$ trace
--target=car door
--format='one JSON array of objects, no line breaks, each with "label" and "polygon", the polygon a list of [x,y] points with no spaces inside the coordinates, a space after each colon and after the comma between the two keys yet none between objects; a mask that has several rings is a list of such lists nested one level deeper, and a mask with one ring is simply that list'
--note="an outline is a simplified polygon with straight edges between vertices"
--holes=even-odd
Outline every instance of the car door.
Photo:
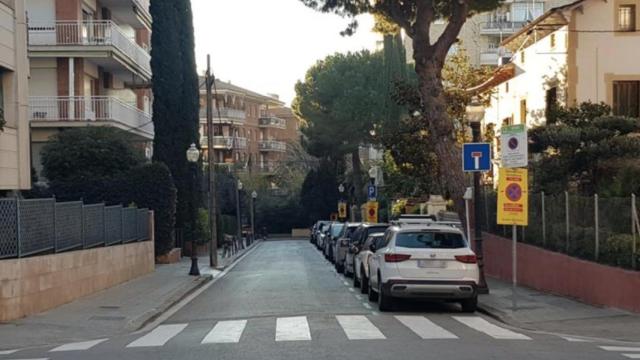
[{"label": "car door", "polygon": [[372,279],[372,283],[376,288],[378,285],[378,278],[377,273],[383,269],[384,254],[387,250],[387,246],[389,243],[393,234],[392,232],[387,230],[382,238],[379,238],[374,241],[375,247],[375,252],[370,256],[369,265],[369,278]]},{"label": "car door", "polygon": [[[365,274],[364,275],[368,277],[369,271],[369,259],[373,253],[372,253],[370,249],[370,245],[375,241],[375,237],[368,237],[364,243],[361,251],[357,256],[358,262],[357,260],[358,271],[360,271],[361,267],[364,267]],[[360,274],[360,278],[362,278],[363,274]]]}]

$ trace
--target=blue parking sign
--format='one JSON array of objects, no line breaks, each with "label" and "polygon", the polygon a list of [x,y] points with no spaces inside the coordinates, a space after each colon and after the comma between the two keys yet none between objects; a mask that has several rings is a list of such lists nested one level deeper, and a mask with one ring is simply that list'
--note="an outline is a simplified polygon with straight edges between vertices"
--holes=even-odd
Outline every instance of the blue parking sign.
[{"label": "blue parking sign", "polygon": [[375,185],[370,185],[372,184],[368,185],[368,199],[371,200],[375,200],[377,197],[377,189]]},{"label": "blue parking sign", "polygon": [[462,157],[463,155],[463,172],[483,172],[490,171],[491,167],[491,143],[465,143],[463,146]]}]

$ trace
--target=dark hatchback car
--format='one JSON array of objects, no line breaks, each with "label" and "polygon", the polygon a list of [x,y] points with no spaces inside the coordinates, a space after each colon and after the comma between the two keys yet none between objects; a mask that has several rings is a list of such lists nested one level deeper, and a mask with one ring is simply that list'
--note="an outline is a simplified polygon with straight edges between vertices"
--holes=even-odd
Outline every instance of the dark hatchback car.
[{"label": "dark hatchback car", "polygon": [[366,223],[359,226],[352,234],[350,238],[350,245],[346,255],[344,266],[344,274],[351,277],[354,273],[354,256],[361,250],[364,243],[369,236],[374,233],[383,233],[389,226],[389,224],[383,223]]}]

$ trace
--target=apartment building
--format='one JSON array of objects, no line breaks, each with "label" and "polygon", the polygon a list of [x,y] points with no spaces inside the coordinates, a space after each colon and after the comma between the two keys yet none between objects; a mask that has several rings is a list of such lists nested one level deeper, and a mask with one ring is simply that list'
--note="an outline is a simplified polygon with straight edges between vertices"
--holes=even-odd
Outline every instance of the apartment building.
[{"label": "apartment building", "polygon": [[31,125],[31,137],[32,165],[39,174],[41,169],[40,154],[42,148],[51,136],[66,128],[90,126],[110,126],[122,129],[133,135],[132,139],[150,155],[153,132],[151,109],[152,96],[150,88],[151,73],[149,47],[152,20],[149,11],[149,0],[27,0],[26,7],[28,21],[28,52],[30,60],[29,96],[27,115]]},{"label": "apartment building", "polygon": [[[477,14],[469,18],[463,26],[458,37],[461,45],[466,51],[471,63],[475,66],[484,65],[495,66],[508,61],[512,54],[510,50],[500,47],[500,43],[521,29],[530,22],[540,16],[548,9],[570,3],[575,0],[506,0],[500,7],[492,11]],[[431,25],[431,37],[436,38],[442,34],[447,24],[445,20],[438,20]],[[407,51],[407,58],[409,62],[413,62],[413,52],[410,39],[405,36],[405,47]],[[454,45],[451,51],[455,52],[459,45]]]},{"label": "apartment building", "polygon": [[[270,176],[284,157],[287,150],[287,144],[293,141],[299,141],[299,124],[291,109],[284,107],[284,103],[275,96],[263,95],[227,82],[216,80],[217,98],[214,102],[213,117],[214,132],[213,147],[213,154],[216,163],[228,165],[239,171],[246,171]],[[200,93],[201,147],[206,150],[208,146],[206,116],[206,91],[203,86]]]},{"label": "apartment building", "polygon": [[29,127],[27,119],[28,75],[29,71],[27,58],[25,5],[24,0],[0,0],[0,123],[5,124],[0,132],[0,190],[7,191],[26,189],[31,188],[31,177],[29,161]]}]

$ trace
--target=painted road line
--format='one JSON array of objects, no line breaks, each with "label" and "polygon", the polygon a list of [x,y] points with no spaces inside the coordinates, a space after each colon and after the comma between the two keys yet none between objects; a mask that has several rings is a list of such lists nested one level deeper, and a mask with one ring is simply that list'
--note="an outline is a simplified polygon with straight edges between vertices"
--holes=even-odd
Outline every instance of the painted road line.
[{"label": "painted road line", "polygon": [[350,286],[350,284],[348,282],[344,281],[343,280],[343,284],[346,286]]},{"label": "painted road line", "polygon": [[352,340],[375,339],[384,339],[386,338],[375,325],[368,320],[366,316],[358,315],[339,315],[341,316],[336,316],[336,318],[346,335],[348,339]]},{"label": "painted road line", "polygon": [[17,352],[21,350],[20,349],[17,349],[13,350],[6,350],[0,351],[0,355],[9,355]]},{"label": "painted road line", "polygon": [[173,324],[169,325],[163,325],[159,326],[152,331],[146,335],[127,345],[128,348],[135,347],[153,347],[162,346],[172,338],[178,334],[186,328],[188,324]]},{"label": "painted road line", "polygon": [[235,320],[233,321],[222,321],[218,322],[215,326],[205,337],[202,341],[201,344],[218,343],[238,343],[247,324],[247,320]]},{"label": "painted road line", "polygon": [[452,333],[437,325],[423,316],[395,316],[395,318],[423,339],[457,339],[458,337]]},{"label": "painted road line", "polygon": [[491,323],[480,317],[466,317],[454,316],[453,318],[459,322],[477,331],[484,333],[489,336],[496,339],[511,340],[531,340],[531,338],[525,335],[517,333],[507,329],[502,328]]},{"label": "painted road line", "polygon": [[347,289],[351,292],[354,292],[354,289],[350,287],[350,288]]},{"label": "painted road line", "polygon": [[629,352],[640,352],[640,347],[635,347],[617,346],[600,346],[601,349],[606,351],[610,351]]},{"label": "painted road line", "polygon": [[300,341],[311,340],[309,325],[306,316],[301,316],[297,317],[291,317],[277,318],[275,341]]},{"label": "painted road line", "polygon": [[571,342],[591,342],[591,340],[584,339],[572,337],[566,336],[560,336],[560,335],[558,336],[565,340]]},{"label": "painted road line", "polygon": [[103,342],[109,340],[105,338],[106,339],[100,339],[91,341],[79,342],[71,343],[59,346],[49,351],[53,352],[78,351],[87,350]]},{"label": "painted road line", "polygon": [[369,310],[373,309],[372,308],[371,305],[367,303],[363,303],[363,306]]},{"label": "painted road line", "polygon": [[628,358],[633,359],[640,359],[640,353],[634,353],[636,354],[628,353],[623,353],[622,355]]}]

